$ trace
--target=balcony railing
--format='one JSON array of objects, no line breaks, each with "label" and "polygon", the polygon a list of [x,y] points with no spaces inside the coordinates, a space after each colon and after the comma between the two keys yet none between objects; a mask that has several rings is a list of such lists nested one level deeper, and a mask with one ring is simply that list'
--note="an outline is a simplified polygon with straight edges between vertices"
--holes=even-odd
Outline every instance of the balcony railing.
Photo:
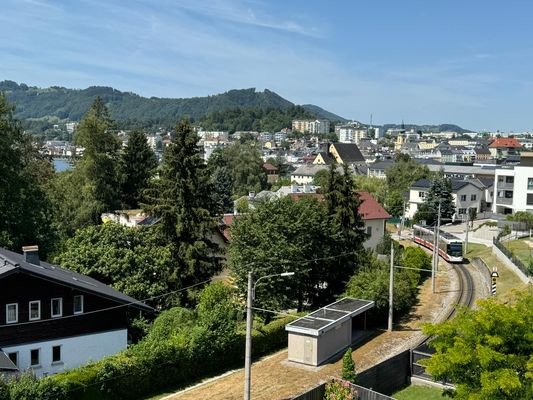
[{"label": "balcony railing", "polygon": [[511,205],[513,202],[513,198],[497,197],[496,200],[496,204],[498,204]]},{"label": "balcony railing", "polygon": [[501,182],[497,182],[497,190],[509,189],[513,190],[514,188],[514,183]]}]

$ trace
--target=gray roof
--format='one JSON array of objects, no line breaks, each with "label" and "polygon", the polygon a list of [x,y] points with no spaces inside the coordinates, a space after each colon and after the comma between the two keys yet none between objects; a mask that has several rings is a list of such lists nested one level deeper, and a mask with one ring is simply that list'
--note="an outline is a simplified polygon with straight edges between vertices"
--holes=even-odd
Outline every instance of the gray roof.
[{"label": "gray roof", "polygon": [[473,165],[459,165],[431,164],[427,164],[428,168],[431,172],[437,172],[442,169],[446,173],[454,174],[471,175],[476,175],[480,174],[487,175],[495,175],[495,166],[485,166],[485,167]]},{"label": "gray roof", "polygon": [[333,145],[343,162],[347,163],[360,162],[365,162],[365,160],[357,145],[353,143],[334,143]]},{"label": "gray roof", "polygon": [[314,176],[318,171],[330,168],[326,165],[322,164],[306,164],[299,167],[294,171],[290,174],[293,176]]},{"label": "gray roof", "polygon": [[296,333],[300,333],[313,336],[318,336],[334,328],[348,319],[360,314],[369,309],[374,307],[375,301],[354,299],[350,297],[346,297],[338,301],[328,305],[320,309],[294,321],[286,325],[285,329],[290,332]]},{"label": "gray roof", "polygon": [[107,298],[123,304],[129,304],[134,307],[149,311],[154,311],[151,307],[104,284],[92,278],[70,270],[65,269],[55,265],[40,261],[40,265],[36,265],[25,261],[22,254],[16,253],[0,247],[0,279],[8,276],[14,273],[22,273],[54,282],[58,284],[70,286],[84,292]]},{"label": "gray roof", "polygon": [[[471,180],[467,180],[451,179],[452,192],[456,192],[466,186],[470,184],[478,188],[479,190],[483,188],[482,184],[477,179],[475,183]],[[415,182],[411,187],[414,188],[422,188],[427,189],[431,187],[432,181],[423,178]]]},{"label": "gray roof", "polygon": [[368,169],[371,170],[386,170],[390,168],[394,165],[395,161],[393,160],[380,160],[368,165]]}]

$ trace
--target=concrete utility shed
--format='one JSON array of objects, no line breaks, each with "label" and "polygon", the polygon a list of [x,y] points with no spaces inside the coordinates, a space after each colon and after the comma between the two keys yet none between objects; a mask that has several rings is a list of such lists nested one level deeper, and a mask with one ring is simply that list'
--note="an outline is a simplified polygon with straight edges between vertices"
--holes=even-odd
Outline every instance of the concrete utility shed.
[{"label": "concrete utility shed", "polygon": [[353,322],[354,318],[374,307],[374,301],[362,300],[347,297],[326,306],[314,312],[287,324],[285,328],[288,333],[288,360],[313,366],[317,366],[329,359],[336,354],[350,346],[361,331],[356,329],[357,324]]}]

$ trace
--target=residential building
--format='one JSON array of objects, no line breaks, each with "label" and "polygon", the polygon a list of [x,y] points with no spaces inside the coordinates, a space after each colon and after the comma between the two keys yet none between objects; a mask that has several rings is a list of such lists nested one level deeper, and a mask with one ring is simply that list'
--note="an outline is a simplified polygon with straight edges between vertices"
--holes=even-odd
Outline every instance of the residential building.
[{"label": "residential building", "polygon": [[21,371],[29,370],[38,377],[44,376],[71,369],[116,353],[126,348],[128,341],[128,309],[152,312],[150,307],[90,277],[39,260],[38,246],[23,247],[24,254],[20,254],[0,248],[0,348],[17,367]]},{"label": "residential building", "polygon": [[394,164],[394,160],[381,160],[368,165],[368,176],[377,177],[377,178],[386,179],[386,174],[387,170],[391,168]]},{"label": "residential building", "polygon": [[359,144],[362,139],[368,137],[368,129],[364,127],[359,127],[352,125],[342,125],[335,127],[338,138],[340,143],[352,143]]},{"label": "residential building", "polygon": [[371,249],[375,249],[377,245],[381,242],[386,231],[386,222],[391,216],[371,194],[367,192],[359,192],[361,203],[358,210],[365,224],[365,230],[368,236],[367,240],[363,244],[365,248]]},{"label": "residential building", "polygon": [[352,143],[334,143],[328,146],[328,150],[329,154],[333,157],[338,164],[344,164],[361,166],[363,165],[366,167],[366,162],[364,158],[357,145]]},{"label": "residential building", "polygon": [[[461,180],[451,179],[452,189],[452,195],[456,209],[456,212],[452,220],[465,219],[469,209],[475,209],[478,214],[487,209],[486,193],[487,187],[481,180],[477,179]],[[413,218],[417,211],[419,206],[424,202],[429,192],[432,182],[426,179],[420,179],[413,184],[410,188],[409,195],[409,203],[406,212],[406,217]]]},{"label": "residential building", "polygon": [[324,164],[305,164],[300,166],[294,171],[290,174],[291,176],[291,182],[294,182],[300,185],[308,184],[313,183],[314,177],[316,173],[322,170],[327,170],[328,166]]},{"label": "residential building", "polygon": [[292,120],[292,130],[300,132],[307,132],[313,134],[324,134],[329,133],[330,128],[330,124],[329,120],[324,119],[318,120]]},{"label": "residential building", "polygon": [[277,182],[279,178],[279,169],[275,166],[269,163],[265,163],[264,165],[263,163],[263,168],[266,172],[267,176],[267,183],[271,184]]},{"label": "residential building", "polygon": [[509,138],[499,137],[501,138],[496,138],[490,143],[488,147],[492,157],[498,160],[509,158],[509,156],[516,156],[520,154],[520,150],[522,146],[518,140],[514,138]]},{"label": "residential building", "polygon": [[478,161],[486,161],[491,159],[492,155],[488,147],[484,146],[477,146],[473,149],[475,152],[475,160]]},{"label": "residential building", "polygon": [[510,214],[519,211],[524,211],[533,212],[533,152],[522,152],[521,157],[520,164],[512,167],[504,167],[495,169],[493,212],[501,214]]}]

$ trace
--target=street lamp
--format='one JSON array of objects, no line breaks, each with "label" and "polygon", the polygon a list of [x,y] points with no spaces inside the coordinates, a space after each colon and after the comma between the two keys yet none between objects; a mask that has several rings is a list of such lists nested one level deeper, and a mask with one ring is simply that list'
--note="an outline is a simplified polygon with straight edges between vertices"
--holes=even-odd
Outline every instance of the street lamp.
[{"label": "street lamp", "polygon": [[273,274],[260,277],[253,283],[252,271],[248,271],[247,305],[246,337],[245,354],[245,373],[244,396],[244,400],[250,400],[251,380],[252,334],[253,321],[252,310],[253,301],[255,298],[255,290],[258,283],[263,279],[279,276],[280,277],[294,276],[295,272],[285,272],[277,274]]}]

